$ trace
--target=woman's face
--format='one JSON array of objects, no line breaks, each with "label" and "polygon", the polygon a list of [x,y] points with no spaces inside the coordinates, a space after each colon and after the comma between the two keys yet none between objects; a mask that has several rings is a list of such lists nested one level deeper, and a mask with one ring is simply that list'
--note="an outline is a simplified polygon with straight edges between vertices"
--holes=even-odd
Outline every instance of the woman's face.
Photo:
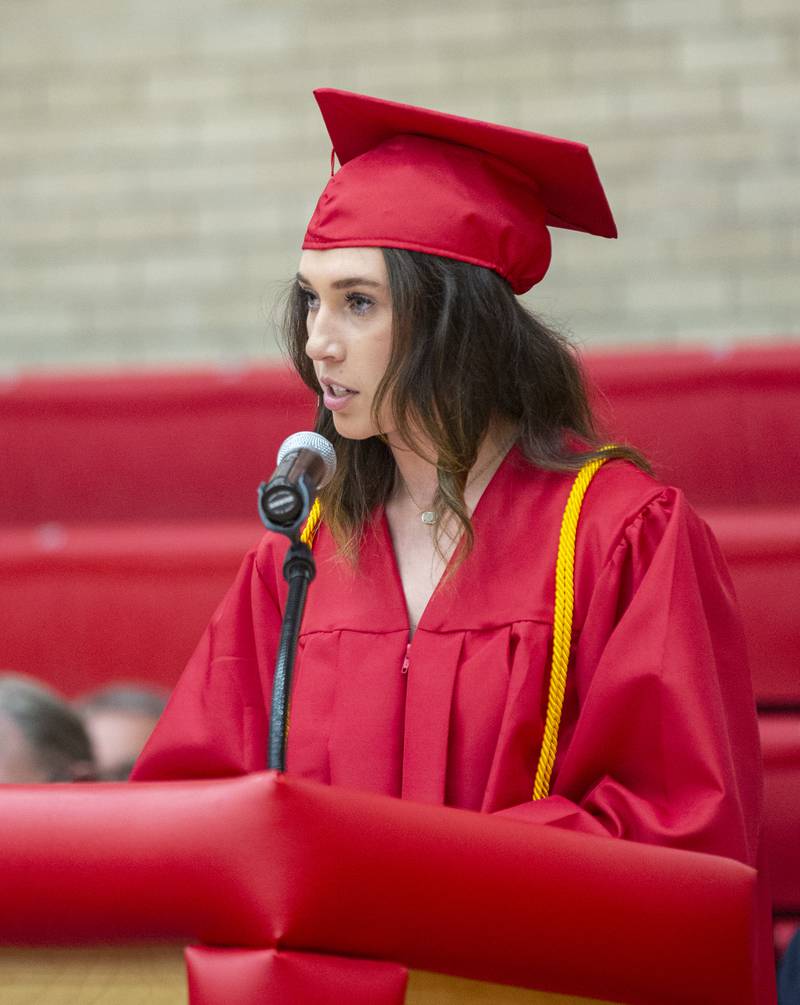
[{"label": "woman's face", "polygon": [[343,248],[324,250],[305,250],[301,256],[297,280],[307,304],[307,334],[306,353],[312,361],[323,395],[324,406],[331,410],[337,433],[349,439],[364,439],[382,432],[386,434],[392,431],[384,426],[376,428],[371,413],[374,394],[387,368],[392,344],[392,311],[387,273],[382,252],[376,248]]}]

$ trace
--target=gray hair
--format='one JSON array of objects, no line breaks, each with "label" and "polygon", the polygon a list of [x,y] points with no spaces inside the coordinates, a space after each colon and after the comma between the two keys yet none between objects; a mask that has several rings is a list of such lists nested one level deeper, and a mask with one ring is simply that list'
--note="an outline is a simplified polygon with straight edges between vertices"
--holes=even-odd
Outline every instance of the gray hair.
[{"label": "gray hair", "polygon": [[87,713],[105,711],[124,712],[158,718],[163,711],[169,696],[169,690],[157,686],[130,682],[116,682],[101,687],[84,695],[72,704],[81,713]]},{"label": "gray hair", "polygon": [[33,755],[49,782],[74,781],[76,766],[94,768],[94,757],[90,739],[81,719],[57,693],[32,679],[19,674],[3,673],[0,677],[0,712],[14,722],[30,745]]}]

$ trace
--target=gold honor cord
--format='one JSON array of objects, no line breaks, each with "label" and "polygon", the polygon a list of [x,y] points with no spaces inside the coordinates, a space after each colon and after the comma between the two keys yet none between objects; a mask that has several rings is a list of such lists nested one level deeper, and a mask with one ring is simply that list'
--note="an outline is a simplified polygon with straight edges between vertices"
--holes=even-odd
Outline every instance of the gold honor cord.
[{"label": "gold honor cord", "polygon": [[316,498],[310,510],[309,515],[301,533],[300,540],[310,548],[313,548],[313,542],[320,525],[321,519],[321,507],[319,498]]},{"label": "gold honor cord", "polygon": [[[593,477],[604,463],[612,458],[605,456],[587,462],[579,471],[572,485],[562,519],[557,555],[552,659],[545,724],[541,750],[535,777],[532,799],[536,800],[544,798],[549,794],[551,776],[556,755],[570,653],[574,602],[574,563],[577,526],[585,494]],[[301,534],[301,540],[311,548],[321,521],[320,501],[316,498]],[[613,445],[602,447],[603,452],[614,450]]]},{"label": "gold honor cord", "polygon": [[[611,458],[607,456],[588,461],[579,471],[572,485],[562,520],[557,555],[552,660],[546,717],[541,750],[535,778],[532,799],[537,800],[549,795],[551,776],[556,754],[571,646],[572,623],[574,603],[574,556],[578,521],[584,497],[591,481],[601,466]],[[604,451],[614,450],[613,444],[600,448]]]}]

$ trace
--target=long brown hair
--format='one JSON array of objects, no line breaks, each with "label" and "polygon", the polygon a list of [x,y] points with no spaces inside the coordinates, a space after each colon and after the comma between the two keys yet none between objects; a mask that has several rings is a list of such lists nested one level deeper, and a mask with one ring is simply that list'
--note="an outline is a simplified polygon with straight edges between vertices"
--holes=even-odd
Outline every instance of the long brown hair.
[{"label": "long brown hair", "polygon": [[[393,343],[389,362],[371,407],[376,427],[382,406],[388,403],[398,433],[416,452],[415,429],[431,443],[438,456],[438,488],[432,505],[439,514],[453,513],[464,531],[462,558],[473,544],[473,529],[464,498],[465,485],[482,441],[493,423],[511,424],[519,430],[518,445],[531,464],[548,470],[574,471],[598,454],[601,444],[587,396],[584,376],[577,356],[565,338],[531,314],[516,297],[507,281],[491,270],[459,261],[401,249],[383,248],[393,313]],[[376,508],[385,504],[394,486],[395,462],[384,438],[376,436],[363,440],[349,440],[337,434],[331,413],[324,408],[312,362],[306,354],[306,299],[296,283],[287,298],[283,332],[287,353],[300,376],[318,398],[316,429],[335,446],[338,462],[335,478],[320,492],[324,518],[343,554],[356,558],[361,534]],[[619,446],[612,452],[647,469],[646,462],[632,448]]]}]

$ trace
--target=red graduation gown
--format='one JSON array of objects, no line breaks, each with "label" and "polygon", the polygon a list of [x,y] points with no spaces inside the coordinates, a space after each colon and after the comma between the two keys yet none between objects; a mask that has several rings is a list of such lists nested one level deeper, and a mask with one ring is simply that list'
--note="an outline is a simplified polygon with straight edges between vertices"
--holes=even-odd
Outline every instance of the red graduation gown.
[{"label": "red graduation gown", "polygon": [[[534,469],[514,448],[503,462],[474,511],[475,547],[450,580],[440,583],[421,618],[404,666],[410,628],[389,532],[382,514],[370,528],[355,572],[338,558],[324,522],[314,545],[318,574],[310,588],[295,674],[286,770],[325,782],[409,799],[516,816],[534,822],[725,855],[754,864],[761,798],[760,763],[756,721],[742,632],[728,575],[711,534],[677,489],[663,487],[629,464],[615,461],[600,469],[586,496],[577,536],[574,640],[551,797],[531,801],[548,689],[555,565],[560,523],[572,477]],[[287,542],[269,533],[245,562],[193,656],[134,772],[137,780],[233,775],[265,768],[271,680],[285,590],[281,569]]]}]

